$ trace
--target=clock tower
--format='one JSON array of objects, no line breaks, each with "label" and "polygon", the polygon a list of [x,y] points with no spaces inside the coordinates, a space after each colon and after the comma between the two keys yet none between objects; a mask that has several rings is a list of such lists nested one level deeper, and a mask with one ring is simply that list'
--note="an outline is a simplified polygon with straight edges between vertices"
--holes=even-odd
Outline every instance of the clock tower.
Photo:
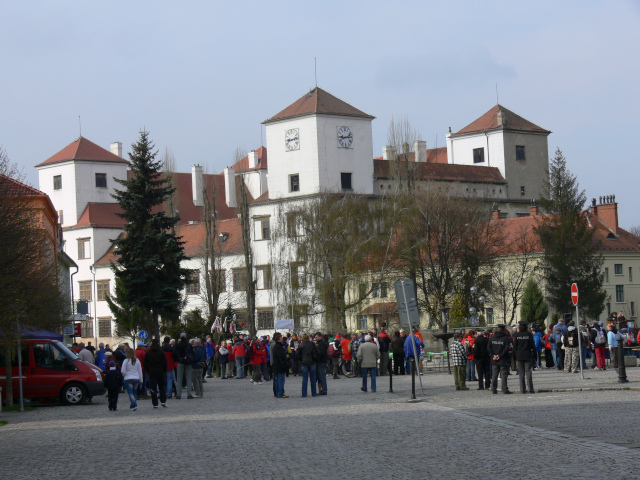
[{"label": "clock tower", "polygon": [[266,140],[269,156],[268,188],[270,199],[310,195],[325,192],[349,192],[363,194],[373,194],[373,159],[371,122],[374,118],[317,87],[265,122]]}]

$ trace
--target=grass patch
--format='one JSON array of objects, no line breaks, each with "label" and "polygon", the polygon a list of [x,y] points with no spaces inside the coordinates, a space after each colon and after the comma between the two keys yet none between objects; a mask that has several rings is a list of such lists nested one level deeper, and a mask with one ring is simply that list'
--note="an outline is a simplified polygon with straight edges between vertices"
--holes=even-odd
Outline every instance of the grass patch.
[{"label": "grass patch", "polygon": [[1,427],[7,424],[7,422],[5,421],[0,421],[0,427]]},{"label": "grass patch", "polygon": [[[19,404],[15,404],[10,407],[5,406],[2,408],[3,412],[19,412],[20,408]],[[29,406],[24,406],[24,411],[31,411],[35,410],[35,407]]]}]

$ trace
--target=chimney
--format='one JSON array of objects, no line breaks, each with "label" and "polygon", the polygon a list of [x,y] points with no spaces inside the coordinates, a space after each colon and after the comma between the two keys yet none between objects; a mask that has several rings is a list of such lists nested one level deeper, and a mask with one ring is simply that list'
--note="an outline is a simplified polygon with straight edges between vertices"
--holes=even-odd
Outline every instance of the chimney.
[{"label": "chimney", "polygon": [[[610,195],[601,197],[601,204],[595,207],[595,213],[599,221],[609,228],[613,233],[617,235],[618,223],[618,213],[617,204],[615,199],[615,195]],[[594,208],[592,206],[592,212],[594,212]]]},{"label": "chimney", "polygon": [[416,140],[414,143],[414,148],[415,162],[420,162],[427,163],[427,148],[426,141],[420,140]]},{"label": "chimney", "polygon": [[497,126],[499,127],[503,127],[504,123],[504,116],[503,112],[499,109],[497,113]]},{"label": "chimney", "polygon": [[258,152],[254,150],[252,150],[252,151],[248,153],[248,168],[256,168],[258,165],[259,158],[258,156]]},{"label": "chimney", "polygon": [[225,185],[225,200],[227,204],[230,208],[236,208],[237,206],[236,192],[235,173],[234,169],[230,167],[225,168],[223,172]]},{"label": "chimney", "polygon": [[499,220],[500,218],[500,211],[496,202],[494,202],[492,206],[491,219],[492,220]]},{"label": "chimney", "polygon": [[112,142],[110,145],[110,149],[113,154],[118,156],[122,158],[122,142]]},{"label": "chimney", "polygon": [[532,199],[529,211],[529,215],[532,216],[538,216],[539,214],[539,209],[538,207],[535,199]]},{"label": "chimney", "polygon": [[383,156],[383,160],[395,160],[395,149],[393,146],[387,145],[382,147]]},{"label": "chimney", "polygon": [[198,165],[192,165],[192,194],[193,202],[195,206],[199,207],[203,206],[203,170],[202,166]]}]

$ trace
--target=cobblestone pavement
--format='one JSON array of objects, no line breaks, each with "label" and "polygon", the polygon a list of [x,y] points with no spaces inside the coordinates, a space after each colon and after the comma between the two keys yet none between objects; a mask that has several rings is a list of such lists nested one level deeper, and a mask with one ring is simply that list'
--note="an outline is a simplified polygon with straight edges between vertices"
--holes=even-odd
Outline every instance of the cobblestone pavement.
[{"label": "cobblestone pavement", "polygon": [[[418,389],[417,402],[410,401],[410,376],[394,377],[394,393],[388,393],[388,377],[378,378],[378,393],[362,393],[360,379],[328,379],[329,396],[300,398],[301,377],[288,377],[285,387],[290,399],[274,399],[271,384],[254,385],[245,380],[208,379],[203,399],[168,400],[169,408],[153,409],[149,400],[140,400],[137,412],[128,411],[128,396],[120,395],[118,412],[108,412],[105,397],[95,398],[93,403],[75,407],[57,406],[41,407],[28,413],[0,413],[0,419],[10,422],[0,429],[0,478],[31,479],[79,478],[86,479],[127,475],[152,478],[187,478],[202,474],[203,478],[242,479],[327,478],[440,479],[455,478],[524,479],[555,478],[640,479],[640,438],[636,421],[640,414],[640,368],[628,368],[629,384],[617,384],[615,371],[588,372],[584,381],[580,376],[545,370],[534,372],[534,387],[544,390],[570,389],[532,395],[494,395],[470,385],[471,391],[454,391],[452,375],[430,372],[422,376],[425,394]],[[517,390],[517,375],[508,377],[513,391]],[[630,390],[601,390],[625,387]],[[581,392],[579,388],[600,389]]]}]

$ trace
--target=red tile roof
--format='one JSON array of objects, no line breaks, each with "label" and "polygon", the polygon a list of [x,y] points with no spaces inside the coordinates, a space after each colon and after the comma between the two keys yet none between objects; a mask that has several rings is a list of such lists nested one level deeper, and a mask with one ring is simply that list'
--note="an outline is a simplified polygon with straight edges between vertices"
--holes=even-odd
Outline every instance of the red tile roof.
[{"label": "red tile roof", "polygon": [[397,302],[378,302],[370,305],[358,313],[361,315],[389,315],[397,313]]},{"label": "red tile roof", "polygon": [[93,161],[99,162],[122,163],[127,163],[124,159],[116,155],[85,138],[81,136],[45,161],[37,165],[36,168],[44,166],[72,160]]},{"label": "red tile roof", "polygon": [[234,164],[232,167],[236,173],[241,172],[264,169],[268,169],[267,160],[267,148],[262,146],[255,151],[258,153],[258,162],[257,167],[249,168],[248,163],[248,155],[243,158]]},{"label": "red tile roof", "polygon": [[2,174],[0,174],[0,189],[4,192],[2,193],[11,196],[47,196],[45,193],[19,181]]},{"label": "red tile roof", "polygon": [[122,210],[119,204],[115,203],[88,203],[80,218],[75,226],[80,227],[111,228],[118,228],[123,229],[126,224],[126,220],[116,215],[116,213],[122,213]]},{"label": "red tile roof", "polygon": [[310,115],[314,114],[327,115],[347,116],[373,119],[374,117],[365,113],[332,95],[320,88],[316,87],[289,106],[262,123],[266,124],[285,119]]},{"label": "red tile roof", "polygon": [[[426,163],[437,163],[444,164],[448,163],[447,154],[447,147],[439,147],[432,149],[427,149],[427,159]],[[408,155],[407,160],[410,162],[415,162],[415,153],[411,151]],[[375,157],[374,160],[383,160],[382,156],[378,157]]]},{"label": "red tile roof", "polygon": [[[540,127],[521,117],[513,112],[498,104],[492,108],[483,115],[451,136],[453,137],[493,130],[503,130],[526,131],[542,133],[549,135],[551,132]],[[500,126],[498,125],[497,116],[499,109],[503,114],[503,124]]]},{"label": "red tile roof", "polygon": [[[184,247],[185,253],[188,257],[193,257],[202,256],[205,242],[205,227],[204,223],[195,223],[193,224],[180,225],[176,227],[176,235],[182,238],[185,243]],[[219,221],[217,227],[218,232],[227,236],[225,241],[221,243],[221,253],[225,255],[242,253],[243,249],[240,221],[241,220],[237,218]],[[117,261],[117,257],[113,243],[108,250],[96,263],[98,265],[109,265]],[[123,233],[119,236],[121,237],[126,234]]]},{"label": "red tile roof", "polygon": [[[480,166],[440,163],[414,163],[418,169],[418,177],[422,180],[461,181],[481,183],[496,183],[505,184],[506,182],[497,168]],[[380,178],[389,178],[390,161],[374,159],[374,176]]]},{"label": "red tile roof", "polygon": [[[172,172],[177,191],[177,195],[178,203],[177,208],[181,218],[179,224],[186,224],[190,221],[201,221],[202,217],[203,207],[198,207],[193,204],[192,177],[191,173]],[[236,210],[227,206],[225,199],[225,183],[223,174],[203,174],[203,180],[206,184],[209,191],[215,191],[216,209],[218,214],[218,218],[225,219],[236,217]]]}]

